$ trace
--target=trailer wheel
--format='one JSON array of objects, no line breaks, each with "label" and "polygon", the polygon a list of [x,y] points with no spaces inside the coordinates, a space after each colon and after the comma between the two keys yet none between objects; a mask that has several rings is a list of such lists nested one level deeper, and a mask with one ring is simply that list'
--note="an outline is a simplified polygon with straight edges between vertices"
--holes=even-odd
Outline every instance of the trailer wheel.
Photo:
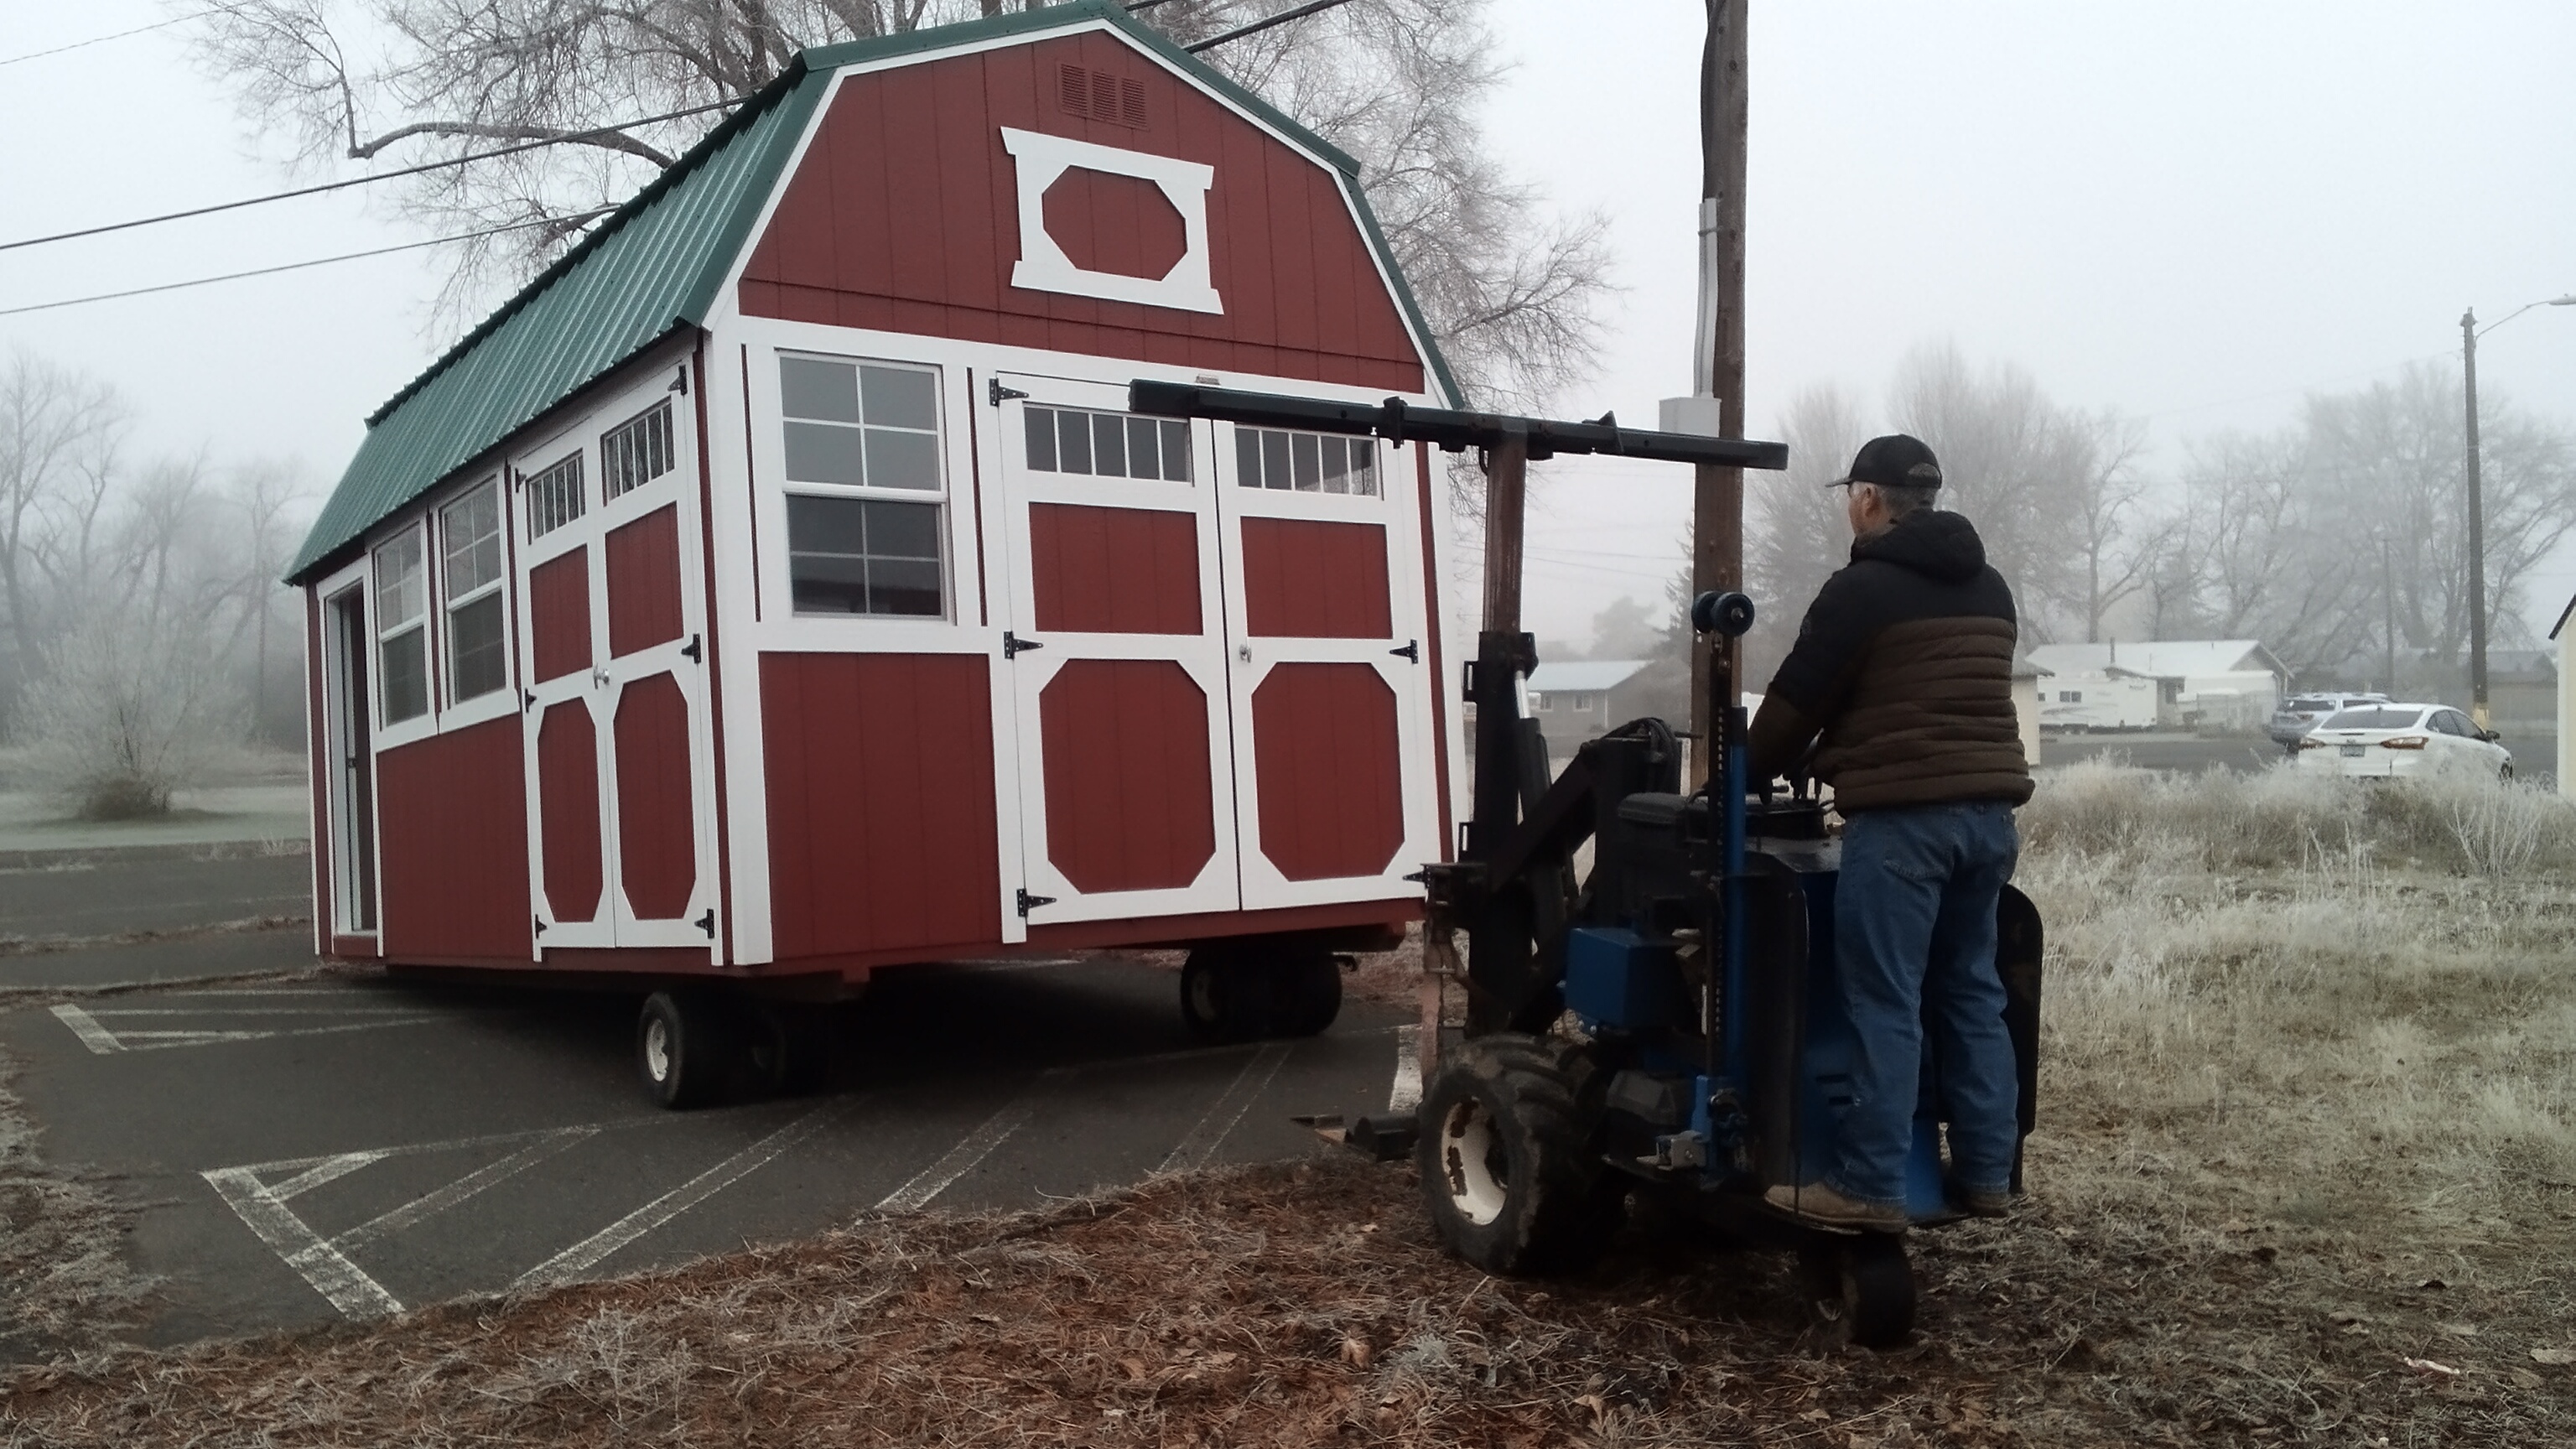
[{"label": "trailer wheel", "polygon": [[1915,1312],[1915,1285],[1901,1236],[1867,1231],[1852,1235],[1811,1233],[1800,1248],[1801,1268],[1811,1317],[1828,1341],[1880,1349],[1901,1343],[1910,1332]]},{"label": "trailer wheel", "polygon": [[1220,944],[1200,946],[1189,952],[1179,981],[1183,1021],[1192,1038],[1214,1044],[1230,1044],[1251,1040],[1264,1034],[1267,1013],[1260,998],[1258,977],[1235,948]]},{"label": "trailer wheel", "polygon": [[1337,1018],[1343,994],[1338,965],[1331,952],[1254,940],[1204,944],[1190,951],[1180,981],[1184,1022],[1193,1038],[1210,1043],[1231,1044],[1267,1038],[1302,1037],[1320,1034]]},{"label": "trailer wheel", "polygon": [[639,1015],[636,1042],[636,1065],[648,1098],[664,1109],[685,1110],[716,1099],[736,1062],[736,1034],[721,1003],[697,992],[657,990],[646,999]]},{"label": "trailer wheel", "polygon": [[1598,1114],[1590,1062],[1572,1045],[1511,1032],[1472,1038],[1447,1052],[1418,1110],[1417,1163],[1429,1216],[1444,1243],[1459,1256],[1489,1272],[1520,1276],[1576,1271],[1595,1261],[1615,1231],[1624,1207],[1625,1183],[1604,1169],[1591,1141]]},{"label": "trailer wheel", "polygon": [[1337,1017],[1344,996],[1338,959],[1329,952],[1307,950],[1284,954],[1267,962],[1275,1017],[1267,1034],[1278,1037],[1312,1037],[1328,1029]]},{"label": "trailer wheel", "polygon": [[750,1062],[753,1076],[766,1096],[810,1096],[828,1087],[832,1073],[835,1042],[831,1019],[824,1007],[763,1001],[752,1010]]}]

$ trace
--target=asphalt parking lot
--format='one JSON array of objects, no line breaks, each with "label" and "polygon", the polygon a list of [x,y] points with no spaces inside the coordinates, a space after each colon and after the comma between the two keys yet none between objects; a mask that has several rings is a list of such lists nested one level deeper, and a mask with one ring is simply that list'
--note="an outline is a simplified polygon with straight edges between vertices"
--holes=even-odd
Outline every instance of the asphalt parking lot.
[{"label": "asphalt parking lot", "polygon": [[193,850],[159,848],[140,851],[17,853],[0,858],[0,940],[37,941],[86,940],[145,932],[174,932],[267,917],[306,917],[311,908],[312,860],[305,853],[223,853],[211,847]]},{"label": "asphalt parking lot", "polygon": [[519,1285],[618,1274],[822,1229],[871,1210],[1011,1208],[1132,1182],[1161,1171],[1332,1151],[1292,1114],[1383,1110],[1396,1084],[1403,1013],[1352,1001],[1332,1030],[1312,1040],[1204,1050],[1184,1037],[1170,969],[1136,959],[1094,958],[891,971],[835,1020],[840,1070],[821,1094],[675,1114],[646,1106],[630,1066],[633,1001],[623,998],[326,978],[227,986],[184,985],[84,996],[0,1013],[0,1042],[51,1163],[107,1177],[135,1210],[134,1265],[166,1280],[145,1339],[159,1343],[308,1326]]}]

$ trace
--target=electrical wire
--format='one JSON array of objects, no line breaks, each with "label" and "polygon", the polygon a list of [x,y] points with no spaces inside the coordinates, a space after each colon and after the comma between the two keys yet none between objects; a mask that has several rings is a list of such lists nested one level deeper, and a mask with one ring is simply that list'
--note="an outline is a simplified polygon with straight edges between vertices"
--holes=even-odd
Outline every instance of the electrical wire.
[{"label": "electrical wire", "polygon": [[641,126],[687,117],[742,104],[750,97],[735,97],[707,104],[552,137],[539,138],[487,151],[270,194],[75,230],[0,243],[1,252],[126,230],[324,193],[505,157],[551,146],[568,144]]},{"label": "electrical wire", "polygon": [[1307,2],[1268,17],[1184,46],[1185,51],[1194,54],[1342,4],[1348,0],[1307,0]]},{"label": "electrical wire", "polygon": [[214,7],[159,22],[111,34],[99,36],[35,52],[0,59],[0,68],[60,54],[189,22],[217,12]]},{"label": "electrical wire", "polygon": [[304,269],[425,248],[540,227],[561,225],[580,226],[609,214],[615,208],[604,208],[570,218],[552,218],[507,224],[466,233],[261,268],[118,291],[0,309],[0,317],[9,316],[153,294]]}]

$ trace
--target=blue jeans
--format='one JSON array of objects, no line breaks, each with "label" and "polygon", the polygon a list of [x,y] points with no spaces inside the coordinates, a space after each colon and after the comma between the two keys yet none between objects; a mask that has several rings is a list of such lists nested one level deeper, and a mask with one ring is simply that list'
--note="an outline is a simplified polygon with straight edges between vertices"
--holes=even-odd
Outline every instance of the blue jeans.
[{"label": "blue jeans", "polygon": [[1900,1204],[1921,1079],[1925,1029],[1930,1031],[1947,1119],[1954,1180],[1965,1190],[2000,1193],[2008,1187],[2016,1149],[2018,1092],[2015,1056],[2004,1018],[2006,998],[1996,966],[1998,898],[2016,863],[2019,845],[2010,804],[1991,801],[1855,812],[1846,823],[1835,903],[1836,965],[1842,1000],[1858,1042],[1852,1104],[1844,1123],[1830,1185],[1849,1197],[1880,1204]]}]

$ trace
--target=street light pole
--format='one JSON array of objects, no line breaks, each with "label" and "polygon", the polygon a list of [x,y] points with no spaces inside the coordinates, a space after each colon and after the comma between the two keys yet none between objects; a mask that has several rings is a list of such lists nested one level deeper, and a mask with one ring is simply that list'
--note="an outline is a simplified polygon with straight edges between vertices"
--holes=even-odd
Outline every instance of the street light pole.
[{"label": "street light pole", "polygon": [[[2472,308],[2462,316],[2465,399],[2465,479],[2467,494],[2468,589],[2471,597],[2470,626],[2472,717],[2480,731],[2490,729],[2487,645],[2488,602],[2485,585],[2482,486],[2475,357],[2479,329]],[[2576,306],[2576,292],[2561,297],[2527,304],[2484,330],[2492,330],[2537,306]]]}]

